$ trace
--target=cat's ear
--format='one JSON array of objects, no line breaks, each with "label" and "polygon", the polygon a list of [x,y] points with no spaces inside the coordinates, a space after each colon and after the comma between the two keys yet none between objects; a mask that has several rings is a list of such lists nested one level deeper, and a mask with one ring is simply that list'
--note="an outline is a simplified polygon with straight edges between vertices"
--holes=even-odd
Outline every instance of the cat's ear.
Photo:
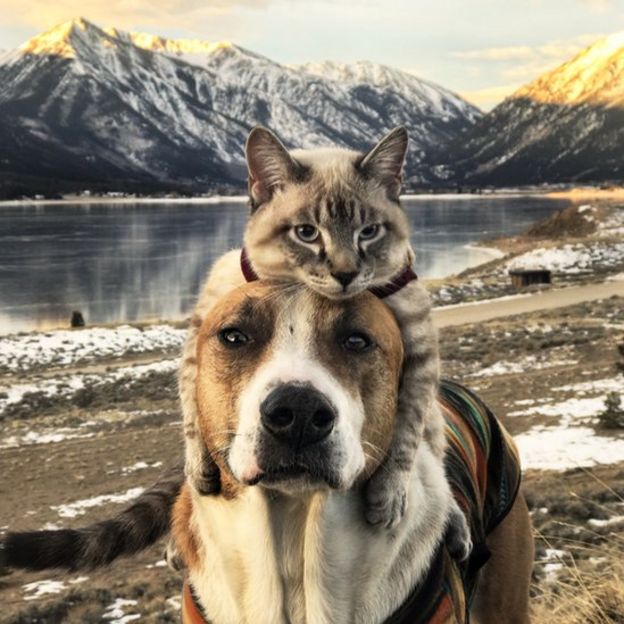
[{"label": "cat's ear", "polygon": [[249,191],[253,206],[257,206],[264,202],[270,200],[276,190],[282,187],[287,183],[295,180],[301,167],[289,153],[277,137],[269,130],[260,126],[256,126],[251,130],[246,143],[245,151],[249,177],[248,181]]},{"label": "cat's ear", "polygon": [[408,133],[404,126],[399,126],[387,133],[359,162],[357,166],[361,173],[367,177],[375,179],[387,188],[389,197],[398,198],[402,180],[402,172],[408,145]]}]

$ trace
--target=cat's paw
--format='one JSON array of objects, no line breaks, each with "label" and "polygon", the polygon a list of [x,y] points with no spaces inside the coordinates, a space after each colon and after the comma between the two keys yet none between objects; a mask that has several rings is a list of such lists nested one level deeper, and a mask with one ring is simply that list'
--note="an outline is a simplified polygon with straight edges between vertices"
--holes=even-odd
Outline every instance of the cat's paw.
[{"label": "cat's paw", "polygon": [[400,523],[407,509],[407,486],[406,479],[400,474],[394,474],[381,467],[369,480],[365,488],[365,517],[369,524],[388,529],[393,529]]},{"label": "cat's paw", "polygon": [[170,569],[179,572],[185,569],[185,564],[181,556],[178,551],[177,547],[174,540],[170,539],[166,547],[164,554],[164,558],[168,565]]},{"label": "cat's paw", "polygon": [[210,466],[206,466],[201,471],[186,468],[187,482],[202,496],[219,494],[221,488],[220,475],[219,471],[216,465],[211,462]]},{"label": "cat's paw", "polygon": [[450,512],[445,539],[447,549],[451,557],[459,561],[465,561],[471,553],[473,545],[470,530],[465,516],[455,501]]}]

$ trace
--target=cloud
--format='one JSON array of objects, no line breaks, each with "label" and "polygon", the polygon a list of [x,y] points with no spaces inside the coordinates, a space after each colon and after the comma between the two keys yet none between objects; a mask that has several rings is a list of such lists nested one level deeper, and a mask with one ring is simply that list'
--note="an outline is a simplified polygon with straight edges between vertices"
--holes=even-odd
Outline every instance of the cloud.
[{"label": "cloud", "polygon": [[603,14],[608,12],[614,8],[614,0],[578,0],[580,4],[585,6],[593,13]]},{"label": "cloud", "polygon": [[493,47],[475,50],[452,52],[451,56],[455,58],[475,60],[498,61],[506,61],[525,60],[534,56],[534,49],[527,46],[512,46],[510,47]]},{"label": "cloud", "polygon": [[154,25],[172,27],[190,27],[199,18],[229,15],[235,8],[266,8],[272,0],[110,0],[106,2],[99,0],[56,0],[52,3],[48,0],[0,0],[0,13],[3,17],[3,26],[14,25],[25,25],[45,30],[55,25],[76,17],[82,16],[103,26],[111,24],[124,28],[132,28],[137,24]]},{"label": "cloud", "polygon": [[459,92],[461,96],[474,104],[483,110],[489,110],[499,103],[514,92],[521,86],[517,83],[514,83],[476,90]]},{"label": "cloud", "polygon": [[564,61],[592,43],[601,36],[596,34],[584,34],[569,40],[555,40],[536,46],[522,46],[492,47],[474,50],[450,52],[452,57],[461,59],[487,61],[506,63],[518,61],[529,61],[533,62],[540,61]]},{"label": "cloud", "polygon": [[[569,60],[582,50],[597,40],[602,35],[596,34],[583,34],[568,40],[554,40],[535,46],[524,46],[490,47],[481,49],[451,52],[451,56],[471,63],[463,71],[468,72],[477,68],[483,73],[487,73],[498,77],[501,83],[509,85],[527,82]],[[494,97],[495,92],[485,89],[481,91],[474,91],[472,97],[483,98]],[[501,93],[505,87],[494,87]]]}]

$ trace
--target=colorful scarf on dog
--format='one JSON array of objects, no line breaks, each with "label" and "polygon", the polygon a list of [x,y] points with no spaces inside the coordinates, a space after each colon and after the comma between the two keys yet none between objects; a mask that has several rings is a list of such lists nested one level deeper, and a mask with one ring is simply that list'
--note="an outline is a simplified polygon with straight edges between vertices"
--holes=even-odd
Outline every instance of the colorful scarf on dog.
[{"label": "colorful scarf on dog", "polygon": [[[483,402],[467,388],[450,381],[443,381],[440,387],[439,400],[445,417],[448,448],[445,461],[447,476],[456,499],[468,519],[472,534],[473,550],[466,562],[458,563],[451,558],[443,545],[439,547],[426,578],[415,589],[402,606],[383,624],[468,624],[470,607],[476,585],[478,571],[491,557],[485,539],[508,514],[515,500],[520,483],[520,463],[516,447],[510,436]],[[182,611],[182,624],[209,624],[188,582],[184,587]]]}]

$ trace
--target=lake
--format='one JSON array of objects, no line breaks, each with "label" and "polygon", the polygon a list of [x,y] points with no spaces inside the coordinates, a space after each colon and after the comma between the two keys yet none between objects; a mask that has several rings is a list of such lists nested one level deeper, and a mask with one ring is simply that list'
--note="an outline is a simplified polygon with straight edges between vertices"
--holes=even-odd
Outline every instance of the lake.
[{"label": "lake", "polygon": [[[0,333],[67,326],[72,310],[81,310],[88,324],[151,319],[180,319],[189,311],[204,276],[216,257],[239,245],[247,215],[247,206],[240,201],[228,200],[204,202],[156,202],[116,203],[103,201],[66,204],[0,205]],[[469,247],[483,239],[520,232],[533,222],[569,205],[568,200],[557,200],[536,196],[477,196],[465,198],[446,197],[406,198],[403,203],[411,221],[419,275],[426,278],[443,277],[490,259],[488,251]]]}]

